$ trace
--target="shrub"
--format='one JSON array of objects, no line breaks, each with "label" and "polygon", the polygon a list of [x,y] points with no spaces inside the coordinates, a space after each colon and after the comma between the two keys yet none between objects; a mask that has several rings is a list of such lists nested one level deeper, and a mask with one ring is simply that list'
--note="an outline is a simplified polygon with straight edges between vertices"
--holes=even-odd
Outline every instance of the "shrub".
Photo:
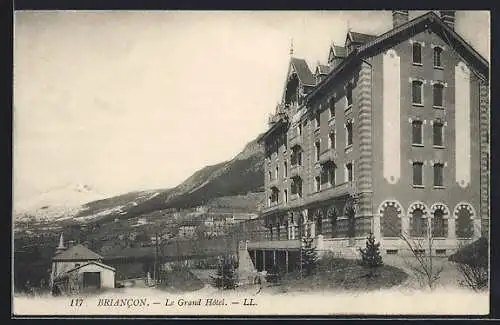
[{"label": "shrub", "polygon": [[301,270],[303,275],[308,276],[314,274],[317,269],[319,257],[315,246],[313,246],[313,239],[309,237],[303,237],[302,241],[301,254]]},{"label": "shrub", "polygon": [[372,277],[377,274],[374,272],[377,267],[383,265],[382,257],[380,254],[380,243],[375,243],[375,238],[371,232],[366,241],[366,246],[365,249],[359,248],[361,255],[361,261],[362,265],[369,268],[369,272],[368,276]]},{"label": "shrub", "polygon": [[225,290],[226,289],[236,289],[238,282],[236,270],[236,259],[232,256],[224,256],[220,257],[218,261],[216,274],[214,276],[210,276],[212,280],[213,285],[217,288]]},{"label": "shrub", "polygon": [[460,248],[457,252],[449,257],[450,261],[454,262],[463,279],[459,281],[459,285],[478,291],[488,288],[489,271],[488,273],[488,238],[483,237],[470,244]]}]

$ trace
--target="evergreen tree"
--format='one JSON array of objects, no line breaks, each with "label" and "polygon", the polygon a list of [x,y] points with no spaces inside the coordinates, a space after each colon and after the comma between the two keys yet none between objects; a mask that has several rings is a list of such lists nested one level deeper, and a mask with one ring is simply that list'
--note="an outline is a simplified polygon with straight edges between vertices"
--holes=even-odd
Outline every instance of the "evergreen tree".
[{"label": "evergreen tree", "polygon": [[312,275],[316,270],[319,257],[315,246],[313,246],[313,239],[309,237],[302,237],[301,260],[301,269],[303,274],[307,276]]},{"label": "evergreen tree", "polygon": [[266,276],[266,280],[268,283],[272,283],[274,284],[279,283],[282,277],[282,271],[277,263],[272,265],[270,272],[268,272]]},{"label": "evergreen tree", "polygon": [[361,255],[362,261],[362,265],[368,267],[370,271],[368,276],[371,277],[375,275],[374,270],[383,264],[382,257],[380,254],[380,243],[375,243],[375,238],[371,232],[367,238],[366,245],[365,249],[359,248]]},{"label": "evergreen tree", "polygon": [[225,290],[226,289],[233,289],[237,287],[238,280],[235,265],[236,265],[234,257],[230,256],[219,257],[217,264],[217,270],[215,276],[210,276],[212,280],[213,285],[217,288]]}]

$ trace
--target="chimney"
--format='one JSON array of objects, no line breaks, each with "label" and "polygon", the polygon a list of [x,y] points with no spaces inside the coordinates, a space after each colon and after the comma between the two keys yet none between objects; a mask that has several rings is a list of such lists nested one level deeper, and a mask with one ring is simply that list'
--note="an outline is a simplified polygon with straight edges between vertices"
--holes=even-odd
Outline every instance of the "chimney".
[{"label": "chimney", "polygon": [[393,24],[393,28],[395,28],[409,21],[409,15],[408,10],[393,10],[392,12]]},{"label": "chimney", "polygon": [[440,16],[442,21],[452,29],[454,29],[455,21],[455,11],[447,10],[442,10],[444,11],[440,11]]}]

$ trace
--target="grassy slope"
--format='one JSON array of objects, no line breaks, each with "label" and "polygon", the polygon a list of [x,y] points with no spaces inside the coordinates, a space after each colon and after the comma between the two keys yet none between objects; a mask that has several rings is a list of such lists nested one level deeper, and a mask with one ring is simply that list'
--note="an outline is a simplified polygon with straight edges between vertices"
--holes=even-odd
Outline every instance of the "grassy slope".
[{"label": "grassy slope", "polygon": [[384,265],[378,268],[376,277],[371,278],[367,277],[368,271],[366,268],[360,265],[358,260],[343,259],[335,258],[326,258],[320,261],[318,270],[316,274],[309,277],[305,277],[301,278],[298,272],[291,273],[284,277],[279,285],[274,288],[278,292],[303,291],[319,291],[332,289],[349,290],[374,290],[392,287],[403,283],[408,277],[407,273],[396,267],[388,265]]}]

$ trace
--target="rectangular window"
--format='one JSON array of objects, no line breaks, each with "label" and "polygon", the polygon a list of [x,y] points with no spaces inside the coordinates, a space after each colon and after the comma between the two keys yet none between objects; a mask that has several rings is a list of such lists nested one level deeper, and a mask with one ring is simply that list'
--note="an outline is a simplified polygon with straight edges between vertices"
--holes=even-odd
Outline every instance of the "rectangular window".
[{"label": "rectangular window", "polygon": [[412,103],[415,104],[422,105],[423,103],[423,85],[422,81],[418,80],[414,80],[413,82],[412,80]]},{"label": "rectangular window", "polygon": [[329,119],[331,119],[335,117],[335,101],[336,101],[335,97],[332,96],[330,99],[329,106]]},{"label": "rectangular window", "polygon": [[444,105],[443,98],[443,94],[444,86],[441,84],[434,84],[433,87],[433,106],[439,107],[443,107]]},{"label": "rectangular window", "polygon": [[412,144],[417,145],[421,145],[423,144],[422,139],[423,139],[422,134],[422,122],[418,120],[416,120],[412,122]]},{"label": "rectangular window", "polygon": [[437,163],[438,164],[434,164],[434,186],[440,187],[443,186],[443,164]]},{"label": "rectangular window", "polygon": [[353,100],[352,95],[352,86],[350,83],[348,86],[347,84],[346,90],[347,108],[350,108],[352,105]]},{"label": "rectangular window", "polygon": [[284,163],[284,170],[283,168],[284,172],[283,173],[285,179],[288,175],[288,168],[287,168],[288,166],[286,160]]},{"label": "rectangular window", "polygon": [[414,42],[412,48],[412,53],[413,63],[418,64],[422,64],[422,46],[420,43],[416,42]]},{"label": "rectangular window", "polygon": [[332,131],[329,135],[329,148],[335,148],[335,133],[333,132]]},{"label": "rectangular window", "polygon": [[353,142],[352,125],[352,121],[350,121],[345,124],[346,129],[346,146],[351,146]]},{"label": "rectangular window", "polygon": [[320,157],[320,143],[321,142],[317,141],[315,143],[315,161],[319,161]]},{"label": "rectangular window", "polygon": [[300,179],[294,179],[291,185],[291,193],[292,195],[296,195],[299,197],[303,196],[302,195],[302,183]]},{"label": "rectangular window", "polygon": [[433,51],[434,57],[434,67],[442,67],[441,64],[441,60],[442,48],[438,47],[435,47]]},{"label": "rectangular window", "polygon": [[330,166],[328,170],[328,181],[331,186],[334,186],[335,184],[335,166]]},{"label": "rectangular window", "polygon": [[442,146],[444,145],[443,132],[443,124],[439,122],[434,122],[433,127],[433,145],[436,146]]},{"label": "rectangular window", "polygon": [[320,176],[316,176],[315,179],[315,191],[318,192],[320,191]]},{"label": "rectangular window", "polygon": [[353,180],[353,167],[352,163],[348,163],[347,165],[346,163],[346,181],[348,182],[352,182]]},{"label": "rectangular window", "polygon": [[317,113],[315,115],[315,128],[318,129],[320,128],[320,115],[321,114]]},{"label": "rectangular window", "polygon": [[413,165],[413,185],[418,186],[422,186],[423,184],[423,163],[421,162],[414,162]]}]

